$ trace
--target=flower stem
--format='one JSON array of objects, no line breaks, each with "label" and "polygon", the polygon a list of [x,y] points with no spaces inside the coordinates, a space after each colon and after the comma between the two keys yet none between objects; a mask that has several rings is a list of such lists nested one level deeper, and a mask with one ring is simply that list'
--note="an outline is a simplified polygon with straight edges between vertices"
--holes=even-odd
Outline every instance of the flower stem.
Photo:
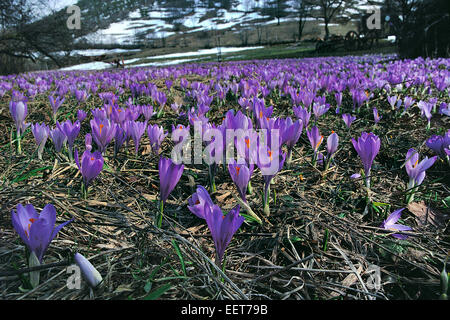
[{"label": "flower stem", "polygon": [[164,202],[161,200],[160,199],[159,206],[159,213],[157,225],[158,228],[161,228],[162,224],[163,214],[164,206]]},{"label": "flower stem", "polygon": [[88,190],[88,186],[86,186],[84,182],[83,180],[81,188],[82,196],[84,200],[87,200]]},{"label": "flower stem", "polygon": [[161,106],[160,110],[158,112],[156,118],[157,116],[157,120],[158,119],[162,116],[164,108],[164,106]]},{"label": "flower stem", "polygon": [[270,197],[270,182],[265,186],[265,190],[263,199],[264,207],[263,211],[266,216],[268,216],[270,213],[269,201]]},{"label": "flower stem", "polygon": [[292,160],[292,153],[293,149],[288,149],[288,151],[286,159],[287,168],[290,168]]},{"label": "flower stem", "polygon": [[[30,279],[30,283],[34,289],[36,287],[39,285],[40,276],[40,272],[39,270],[37,271],[33,271],[29,273]],[[30,268],[34,267],[39,266],[41,265],[35,253],[33,252],[31,252],[29,258],[29,266]]]},{"label": "flower stem", "polygon": [[21,146],[21,138],[20,134],[17,134],[17,154],[21,155],[20,154],[22,153]]},{"label": "flower stem", "polygon": [[211,192],[216,192],[215,177],[215,170],[212,165],[210,166],[208,166],[209,178],[210,182]]}]

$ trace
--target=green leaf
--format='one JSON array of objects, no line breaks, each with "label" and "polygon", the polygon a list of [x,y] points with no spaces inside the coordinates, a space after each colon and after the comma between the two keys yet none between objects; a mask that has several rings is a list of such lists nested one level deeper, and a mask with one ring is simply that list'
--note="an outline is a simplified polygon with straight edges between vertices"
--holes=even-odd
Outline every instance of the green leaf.
[{"label": "green leaf", "polygon": [[51,166],[46,166],[44,167],[43,167],[32,170],[29,172],[21,176],[17,177],[13,180],[12,179],[12,183],[18,182],[29,179],[31,177],[36,176],[40,173],[38,172],[49,169],[53,169],[52,168]]},{"label": "green leaf", "polygon": [[182,255],[181,251],[177,243],[174,239],[171,240],[172,244],[180,260],[181,265],[184,276],[186,276],[186,269],[183,256]]},{"label": "green leaf", "polygon": [[372,202],[372,206],[373,204],[374,208],[377,207],[386,207],[391,205],[387,203],[377,202]]},{"label": "green leaf", "polygon": [[146,283],[144,287],[144,291],[148,294],[150,291],[152,287],[153,283],[150,281]]},{"label": "green leaf", "polygon": [[149,293],[145,298],[144,296],[144,300],[155,300],[157,299],[172,287],[173,286],[169,283],[170,284],[163,285],[159,287],[153,291]]},{"label": "green leaf", "polygon": [[443,200],[446,206],[449,207],[450,207],[450,196],[447,197]]},{"label": "green leaf", "polygon": [[246,222],[250,223],[251,222],[255,222],[259,224],[258,220],[257,220],[253,217],[250,215],[244,213],[240,213],[240,216],[244,217]]}]

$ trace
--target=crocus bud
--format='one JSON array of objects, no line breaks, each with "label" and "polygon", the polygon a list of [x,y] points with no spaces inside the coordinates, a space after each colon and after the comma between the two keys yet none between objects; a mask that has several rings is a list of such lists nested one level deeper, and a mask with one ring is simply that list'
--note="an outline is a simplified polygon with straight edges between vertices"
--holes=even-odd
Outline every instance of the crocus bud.
[{"label": "crocus bud", "polygon": [[76,263],[80,269],[83,277],[87,282],[91,288],[96,288],[102,281],[103,280],[101,275],[95,267],[82,255],[78,253],[76,253],[74,257]]},{"label": "crocus bud", "polygon": [[77,118],[80,122],[80,123],[84,121],[87,116],[86,112],[80,109],[77,112]]},{"label": "crocus bud", "polygon": [[339,138],[337,134],[333,131],[332,130],[332,134],[328,137],[327,142],[327,153],[328,153],[327,157],[330,158],[337,150],[339,142]]}]

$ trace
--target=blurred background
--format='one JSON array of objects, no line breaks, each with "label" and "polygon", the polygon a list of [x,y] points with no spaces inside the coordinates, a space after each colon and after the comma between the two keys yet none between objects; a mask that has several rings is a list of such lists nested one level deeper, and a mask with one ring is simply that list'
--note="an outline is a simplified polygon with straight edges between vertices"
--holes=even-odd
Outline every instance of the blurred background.
[{"label": "blurred background", "polygon": [[61,69],[71,70],[84,69],[92,70],[141,66],[155,66],[190,62],[302,57],[309,56],[396,52],[402,57],[432,56],[449,57],[450,0],[390,0],[374,1],[352,0],[118,0],[2,0],[0,4],[0,75],[38,70]]}]

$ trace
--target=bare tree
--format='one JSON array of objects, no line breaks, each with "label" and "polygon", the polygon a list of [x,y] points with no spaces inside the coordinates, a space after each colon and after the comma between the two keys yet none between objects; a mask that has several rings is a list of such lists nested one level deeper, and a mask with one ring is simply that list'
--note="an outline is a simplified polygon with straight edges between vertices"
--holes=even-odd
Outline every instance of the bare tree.
[{"label": "bare tree", "polygon": [[306,22],[306,18],[309,17],[312,9],[312,3],[307,0],[295,0],[293,4],[293,9],[297,12],[298,22],[298,39],[301,40],[301,39]]},{"label": "bare tree", "polygon": [[53,52],[64,51],[71,47],[73,43],[74,33],[66,27],[66,22],[68,17],[64,10],[55,13],[42,18],[36,18],[37,11],[36,2],[24,0],[2,0],[0,3],[0,54],[12,57],[26,59],[35,62],[38,54],[42,55],[52,60],[57,66],[61,67],[61,62]]},{"label": "bare tree", "polygon": [[307,0],[309,4],[315,8],[318,12],[318,17],[322,18],[324,22],[325,34],[325,39],[328,39],[330,35],[329,26],[330,22],[335,18],[344,12],[348,8],[355,6],[355,0]]}]

